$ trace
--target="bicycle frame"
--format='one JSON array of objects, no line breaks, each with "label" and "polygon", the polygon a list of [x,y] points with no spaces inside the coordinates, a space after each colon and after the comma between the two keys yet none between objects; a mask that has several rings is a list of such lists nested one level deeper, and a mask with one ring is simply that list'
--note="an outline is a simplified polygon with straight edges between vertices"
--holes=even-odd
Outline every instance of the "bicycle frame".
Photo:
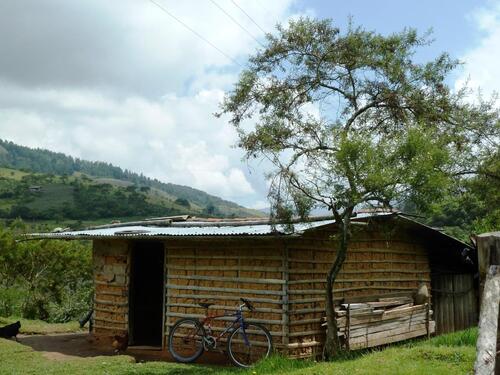
[{"label": "bicycle frame", "polygon": [[[200,320],[201,324],[205,327],[205,325],[208,329],[207,335],[213,337],[216,342],[221,338],[227,333],[234,329],[242,328],[244,342],[246,346],[249,346],[250,344],[246,334],[245,327],[245,323],[242,311],[242,304],[234,314],[212,315],[208,315],[204,318]],[[212,331],[211,326],[211,322],[216,319],[224,317],[233,317],[234,315],[235,319],[232,323],[225,327],[225,328],[219,335],[215,337],[211,335]]]}]

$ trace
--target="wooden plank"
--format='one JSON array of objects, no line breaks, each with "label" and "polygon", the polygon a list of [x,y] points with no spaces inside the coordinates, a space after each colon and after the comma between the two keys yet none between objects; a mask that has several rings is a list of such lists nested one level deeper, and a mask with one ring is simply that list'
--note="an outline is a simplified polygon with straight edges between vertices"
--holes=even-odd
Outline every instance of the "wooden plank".
[{"label": "wooden plank", "polygon": [[[406,340],[417,337],[426,335],[426,330],[424,327],[423,329],[401,334],[394,335],[389,337],[385,337],[380,339],[371,340],[360,344],[353,344],[354,349],[358,349],[377,346],[392,343]],[[435,331],[434,325],[431,324],[431,331]]]},{"label": "wooden plank", "polygon": [[[232,260],[244,259],[255,260],[282,260],[282,256],[264,256],[246,255],[242,254],[238,255],[208,255],[204,256],[199,254],[201,252],[197,252],[199,253],[195,255],[186,255],[182,254],[174,255],[170,255],[166,258],[170,260],[181,259],[207,260],[217,259]],[[274,249],[273,247],[269,250]]]},{"label": "wooden plank", "polygon": [[[338,293],[341,292],[353,291],[366,290],[374,290],[372,289],[379,290],[414,290],[414,287],[394,286],[395,287],[380,285],[382,286],[373,285],[368,286],[364,286],[348,288],[334,288],[334,292]],[[290,290],[289,293],[290,295],[311,294],[325,294],[324,290],[318,290],[315,289],[311,290]]]},{"label": "wooden plank", "polygon": [[[409,307],[398,310],[388,311],[382,314],[374,315],[376,314],[368,314],[364,316],[357,316],[351,317],[351,324],[364,324],[368,322],[375,322],[393,319],[403,317],[415,315],[421,313],[426,313],[426,305],[417,305],[415,306]],[[337,319],[338,325],[346,325],[346,317],[341,317]]]},{"label": "wooden plank", "polygon": [[282,272],[284,268],[280,267],[274,267],[252,266],[247,265],[243,266],[206,266],[204,265],[196,266],[176,265],[170,264],[167,266],[168,270],[173,270],[196,271],[218,271],[222,270],[227,271],[241,271],[250,272],[254,271],[269,272]]},{"label": "wooden plank", "polygon": [[367,302],[373,301],[376,300],[382,301],[387,299],[388,298],[396,298],[403,297],[412,298],[412,293],[410,292],[390,292],[388,293],[365,296],[348,296],[343,299],[344,303]]},{"label": "wooden plank", "polygon": [[[430,273],[430,270],[420,270],[398,269],[391,268],[387,269],[375,269],[365,270],[367,269],[359,270],[343,270],[339,273],[340,275],[349,274],[361,274],[384,273],[407,273],[422,274],[426,274]],[[327,273],[329,269],[328,268],[320,269],[304,269],[292,268],[289,270],[290,274],[309,274],[307,273],[314,274],[323,273]],[[387,279],[384,281],[388,281]]]},{"label": "wooden plank", "polygon": [[[250,322],[268,324],[274,324],[279,325],[283,324],[283,320],[258,319],[245,317],[245,321]],[[189,314],[173,312],[169,312],[167,316],[171,317],[185,318],[186,317],[202,319],[206,316],[203,314]],[[233,317],[220,317],[222,318],[217,318],[217,321],[227,321],[232,322],[236,319]]]},{"label": "wooden plank", "polygon": [[209,287],[199,286],[195,286],[177,285],[169,283],[166,288],[177,290],[205,291],[220,292],[234,293],[243,294],[250,294],[277,295],[281,296],[284,295],[282,290],[277,291],[275,290],[265,290],[249,289],[231,288]]},{"label": "wooden plank", "polygon": [[[282,276],[284,282],[282,286],[283,296],[283,302],[282,306],[283,312],[282,318],[283,324],[283,336],[282,343],[287,349],[289,342],[289,327],[290,317],[288,300],[289,282],[289,275],[288,271],[289,267],[288,259],[289,257],[288,248],[285,246],[283,249],[283,256],[282,265],[284,270]],[[285,354],[289,354],[287,350]]]},{"label": "wooden plank", "polygon": [[[238,306],[233,306],[219,305],[215,304],[211,306],[210,305],[210,310],[221,310],[234,311],[238,310]],[[179,307],[194,308],[200,309],[204,308],[197,304],[179,303],[168,303],[167,306],[170,307]],[[275,313],[279,314],[283,313],[284,309],[263,308],[259,307],[255,307],[255,312],[270,313]]]},{"label": "wooden plank", "polygon": [[[408,339],[427,335],[427,330],[424,323],[417,329],[409,331],[404,331],[404,329],[397,329],[393,332],[379,333],[373,335],[373,338],[369,337],[366,339],[354,339],[350,344],[351,349],[356,349],[372,347],[406,340]],[[435,322],[431,322],[430,329],[433,333],[435,329]]]},{"label": "wooden plank", "polygon": [[[196,299],[209,300],[227,300],[240,301],[241,296],[232,296],[213,294],[170,294],[170,298]],[[282,299],[259,298],[255,297],[248,298],[253,302],[258,302],[276,304],[282,305]]]},{"label": "wooden plank", "polygon": [[270,284],[284,284],[286,281],[279,279],[268,279],[252,278],[230,277],[214,276],[192,275],[175,275],[171,274],[166,277],[172,280],[179,279],[196,280],[219,281],[233,282],[242,283]]},{"label": "wooden plank", "polygon": [[[385,325],[396,324],[409,324],[413,321],[425,321],[426,317],[426,311],[412,315],[399,317],[388,319],[383,319],[370,321],[369,319],[361,321],[356,319],[351,318],[350,331],[360,330],[365,330],[369,327],[377,327]],[[346,329],[347,321],[346,319],[339,324],[339,331],[343,332]]]},{"label": "wooden plank", "polygon": [[[418,264],[428,264],[429,262],[423,254],[422,257],[424,259],[418,260],[407,260],[395,259],[373,260],[347,260],[342,264],[369,264],[386,263],[405,264],[409,265]],[[291,262],[297,263],[320,264],[332,264],[334,260],[322,260],[295,258],[293,258],[288,261]]]}]

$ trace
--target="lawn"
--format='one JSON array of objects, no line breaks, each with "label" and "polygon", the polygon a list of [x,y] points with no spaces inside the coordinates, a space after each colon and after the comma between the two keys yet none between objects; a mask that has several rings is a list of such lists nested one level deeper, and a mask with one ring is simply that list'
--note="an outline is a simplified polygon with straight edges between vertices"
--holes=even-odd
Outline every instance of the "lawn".
[{"label": "lawn", "polygon": [[[44,334],[63,333],[76,332],[80,331],[79,324],[78,322],[59,323],[48,323],[44,321],[40,320],[30,320],[21,318],[13,317],[0,317],[0,326],[2,326],[13,323],[17,321],[21,321],[21,328],[20,330],[21,334]],[[1,348],[0,350],[0,356],[2,355]]]},{"label": "lawn", "polygon": [[134,363],[131,357],[124,355],[109,357],[98,357],[59,362],[46,359],[41,353],[35,352],[29,347],[17,343],[13,341],[0,339],[0,374],[75,374],[135,374],[194,375],[267,374],[308,375],[331,374],[364,374],[369,375],[382,374],[387,375],[398,374],[419,375],[424,374],[451,375],[472,373],[475,352],[476,330],[472,329],[427,340],[415,341],[386,348],[382,350],[352,353],[345,358],[331,363],[291,360],[276,356],[261,363],[251,370],[241,370],[230,367],[215,367],[203,365],[185,365],[163,362]]}]

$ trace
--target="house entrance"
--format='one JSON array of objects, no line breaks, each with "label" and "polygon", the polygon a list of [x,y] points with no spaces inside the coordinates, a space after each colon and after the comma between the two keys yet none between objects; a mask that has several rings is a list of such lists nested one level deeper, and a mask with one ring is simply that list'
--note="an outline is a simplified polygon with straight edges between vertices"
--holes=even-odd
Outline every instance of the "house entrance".
[{"label": "house entrance", "polygon": [[132,250],[131,268],[129,317],[130,327],[130,341],[133,346],[143,346],[162,347],[163,327],[164,295],[164,259],[165,253],[163,243],[151,241],[141,241],[134,244]]}]

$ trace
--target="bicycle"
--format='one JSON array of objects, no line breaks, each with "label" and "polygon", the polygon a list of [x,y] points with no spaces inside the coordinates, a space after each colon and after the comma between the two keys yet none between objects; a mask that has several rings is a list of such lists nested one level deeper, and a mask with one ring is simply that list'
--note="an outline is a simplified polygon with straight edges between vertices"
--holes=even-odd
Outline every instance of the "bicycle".
[{"label": "bicycle", "polygon": [[[199,303],[200,306],[206,309],[206,314],[202,319],[192,318],[184,318],[176,322],[170,331],[168,343],[170,353],[176,361],[184,363],[195,362],[205,351],[216,350],[218,342],[224,335],[229,334],[227,341],[227,354],[234,365],[241,367],[250,367],[256,362],[269,356],[272,350],[272,337],[268,330],[260,324],[246,322],[243,315],[244,306],[250,311],[254,311],[254,307],[247,299],[241,298],[242,303],[234,313],[225,313],[221,315],[208,315],[208,308],[214,304],[206,303]],[[213,335],[211,324],[213,320],[224,317],[235,317],[234,321],[227,325],[217,337]]]}]

